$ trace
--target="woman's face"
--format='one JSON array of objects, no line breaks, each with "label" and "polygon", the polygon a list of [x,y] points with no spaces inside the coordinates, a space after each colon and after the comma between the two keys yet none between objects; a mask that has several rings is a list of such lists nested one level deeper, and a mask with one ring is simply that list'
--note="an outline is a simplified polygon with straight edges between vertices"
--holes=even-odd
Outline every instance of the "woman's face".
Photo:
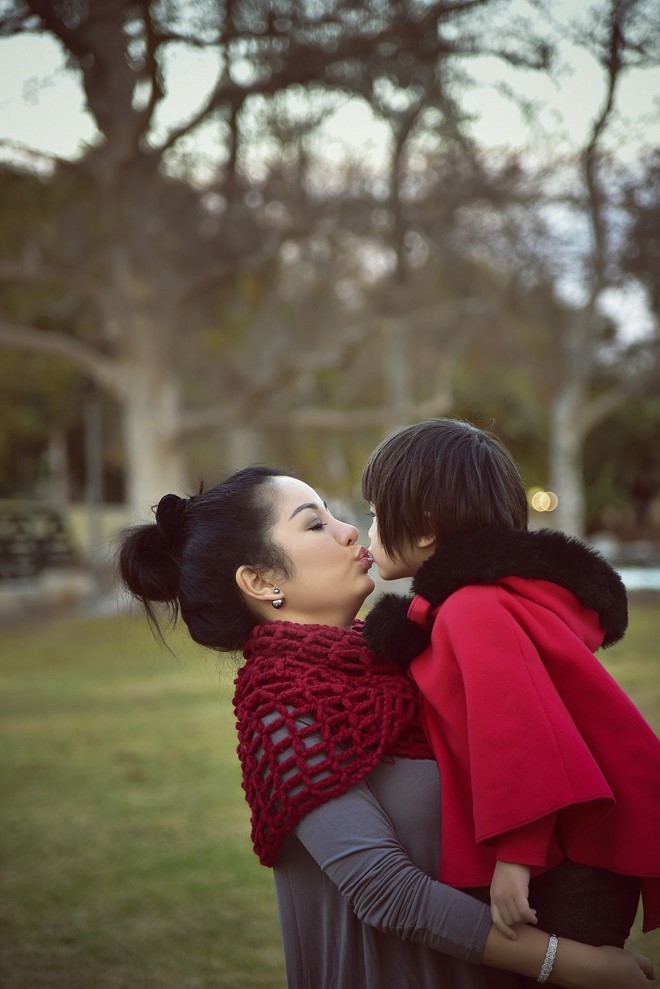
[{"label": "woman's face", "polygon": [[285,603],[276,616],[288,621],[349,626],[375,584],[368,572],[373,563],[365,547],[358,544],[359,532],[354,526],[334,518],[316,491],[300,480],[286,476],[273,478],[278,515],[271,537],[280,545],[291,561],[293,573],[291,579],[279,578],[277,585]]}]

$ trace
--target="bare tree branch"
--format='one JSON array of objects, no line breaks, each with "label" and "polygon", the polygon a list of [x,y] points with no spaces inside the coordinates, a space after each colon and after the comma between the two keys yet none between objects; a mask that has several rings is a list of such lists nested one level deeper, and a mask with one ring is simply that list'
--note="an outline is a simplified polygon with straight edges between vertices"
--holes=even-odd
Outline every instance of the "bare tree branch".
[{"label": "bare tree branch", "polygon": [[136,131],[136,147],[145,135],[152,121],[155,110],[164,97],[165,93],[162,84],[157,56],[158,49],[164,40],[158,36],[152,17],[150,0],[141,0],[146,38],[146,52],[145,61],[150,84],[149,100],[139,116],[141,120]]},{"label": "bare tree branch", "polygon": [[36,284],[49,284],[67,286],[77,291],[81,291],[93,302],[98,299],[99,293],[103,288],[102,283],[93,281],[87,273],[83,272],[77,267],[72,267],[49,264],[43,264],[38,257],[34,257],[27,251],[27,256],[21,261],[6,261],[0,260],[0,282],[22,282]]},{"label": "bare tree branch", "polygon": [[25,155],[26,158],[39,165],[47,165],[49,171],[56,166],[70,169],[72,165],[69,159],[62,158],[51,152],[43,152],[33,148],[18,141],[11,139],[2,138],[0,141],[0,149],[5,149],[16,152],[20,155]]},{"label": "bare tree branch", "polygon": [[64,358],[86,372],[97,384],[116,397],[120,397],[122,393],[121,368],[118,363],[82,341],[58,332],[49,332],[37,328],[22,326],[0,321],[0,346],[20,347],[44,353],[48,353]]},{"label": "bare tree branch", "polygon": [[181,437],[207,431],[221,424],[244,422],[248,421],[255,424],[266,424],[272,420],[272,413],[260,420],[260,411],[269,397],[292,391],[297,381],[303,376],[328,368],[341,369],[342,365],[349,360],[357,348],[363,345],[374,328],[360,328],[348,333],[334,348],[317,353],[302,353],[295,357],[289,358],[278,366],[251,380],[250,385],[237,402],[182,414],[180,427],[176,436]]},{"label": "bare tree branch", "polygon": [[[427,323],[441,328],[459,316],[479,318],[496,311],[491,303],[472,299],[459,299],[426,306],[410,314],[378,318],[366,325],[352,327],[334,347],[316,352],[304,352],[287,360],[252,380],[239,401],[184,413],[175,435],[180,438],[202,433],[218,427],[247,421],[256,426],[267,427],[272,421],[273,412],[264,407],[272,395],[293,394],[296,383],[303,377],[330,368],[340,371],[349,364],[358,349],[376,336],[394,333],[406,336],[413,324],[418,328]],[[393,409],[389,406],[341,410],[310,406],[277,410],[278,422],[289,427],[302,428],[310,427],[333,431],[364,426],[386,426],[392,419]],[[478,331],[477,327],[468,323],[461,332],[445,342],[445,362],[447,369],[441,386],[433,397],[404,409],[397,409],[397,415],[406,414],[411,420],[441,414],[449,408],[449,394],[445,384],[451,370],[472,343]]]},{"label": "bare tree branch", "polygon": [[588,435],[591,430],[600,422],[606,418],[626,401],[633,396],[641,393],[646,385],[657,377],[658,371],[657,360],[654,360],[644,371],[638,372],[635,376],[619,382],[617,385],[593,399],[586,405],[583,418],[584,428],[584,435]]}]

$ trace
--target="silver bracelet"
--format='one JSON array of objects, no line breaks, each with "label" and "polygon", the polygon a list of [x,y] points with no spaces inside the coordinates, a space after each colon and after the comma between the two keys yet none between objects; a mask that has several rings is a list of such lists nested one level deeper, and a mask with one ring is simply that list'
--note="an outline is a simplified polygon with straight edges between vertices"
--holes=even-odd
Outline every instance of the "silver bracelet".
[{"label": "silver bracelet", "polygon": [[538,983],[546,983],[552,971],[558,944],[558,937],[554,934],[550,936],[546,955],[537,980]]}]

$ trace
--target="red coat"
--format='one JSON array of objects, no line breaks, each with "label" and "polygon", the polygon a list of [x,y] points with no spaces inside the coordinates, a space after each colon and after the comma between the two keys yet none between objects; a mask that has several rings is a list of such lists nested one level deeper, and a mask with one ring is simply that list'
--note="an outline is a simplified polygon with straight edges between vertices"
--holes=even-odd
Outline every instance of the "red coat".
[{"label": "red coat", "polygon": [[456,887],[489,886],[496,859],[529,864],[538,873],[567,857],[578,863],[641,876],[645,911],[644,931],[660,926],[660,742],[639,712],[593,654],[605,637],[597,613],[558,583],[524,577],[505,577],[488,584],[462,586],[434,608],[418,594],[411,603],[407,616],[418,625],[432,625],[431,642],[410,664],[410,671],[423,696],[422,719],[440,768],[442,783],[442,880]]}]

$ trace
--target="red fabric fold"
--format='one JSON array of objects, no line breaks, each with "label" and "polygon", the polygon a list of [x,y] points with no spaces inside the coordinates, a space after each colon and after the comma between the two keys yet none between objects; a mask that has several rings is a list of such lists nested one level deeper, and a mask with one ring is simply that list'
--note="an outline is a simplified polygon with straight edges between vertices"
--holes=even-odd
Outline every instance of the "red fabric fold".
[{"label": "red fabric fold", "polygon": [[[422,719],[440,768],[443,790],[441,879],[458,888],[490,884],[498,851],[504,859],[548,869],[564,856],[576,862],[644,878],[645,931],[660,926],[660,743],[648,724],[592,652],[603,640],[596,613],[582,606],[570,592],[550,582],[511,577],[486,586],[471,585],[454,592],[435,612],[430,646],[411,663],[410,671],[422,694]],[[411,619],[429,621],[426,607],[418,602],[408,611]],[[542,823],[556,814],[554,830]]]}]

